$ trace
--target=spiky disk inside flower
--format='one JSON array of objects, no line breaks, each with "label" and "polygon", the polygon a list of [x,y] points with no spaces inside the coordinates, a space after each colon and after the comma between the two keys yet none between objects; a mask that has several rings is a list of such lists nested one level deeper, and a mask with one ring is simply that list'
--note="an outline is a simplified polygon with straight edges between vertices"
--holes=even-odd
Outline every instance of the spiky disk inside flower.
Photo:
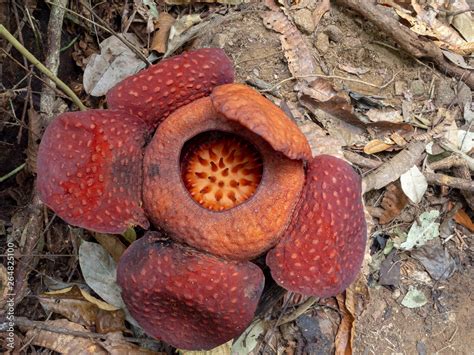
[{"label": "spiky disk inside flower", "polygon": [[263,171],[262,157],[256,148],[243,138],[233,135],[220,133],[214,138],[209,131],[207,135],[212,137],[206,141],[193,145],[183,159],[183,179],[186,187],[194,200],[210,210],[221,211],[234,207],[242,203],[254,194],[260,182]]},{"label": "spiky disk inside flower", "polygon": [[264,285],[263,273],[257,266],[249,262],[233,262],[198,252],[188,247],[165,240],[157,232],[152,232],[135,242],[127,250],[120,260],[117,271],[118,283],[122,288],[122,296],[131,314],[148,334],[178,348],[192,350],[205,350],[213,348],[237,336],[244,331],[252,319]]},{"label": "spiky disk inside flower", "polygon": [[110,108],[124,110],[141,118],[151,126],[155,127],[171,113],[178,108],[191,102],[201,97],[209,95],[213,88],[219,85],[233,82],[234,78],[233,64],[222,49],[216,48],[206,48],[184,53],[164,60],[124,80],[108,92],[107,101]]},{"label": "spiky disk inside flower", "polygon": [[[287,226],[304,184],[304,171],[302,161],[290,159],[283,154],[273,149],[263,138],[248,130],[239,123],[216,112],[212,103],[212,98],[206,97],[178,109],[159,126],[154,137],[146,149],[144,163],[144,207],[151,221],[168,232],[170,237],[204,251],[227,258],[237,260],[248,260],[261,254],[276,244]],[[254,159],[257,151],[262,159],[262,172],[261,179],[254,193],[243,202],[227,209],[217,211],[205,207],[194,199],[184,182],[182,165],[187,166],[187,154],[183,155],[187,144],[199,136],[207,137],[217,132],[224,137],[232,137],[231,141],[237,139],[244,144],[250,143],[253,148],[248,150],[246,158],[250,160]],[[218,185],[213,187],[217,193]],[[256,173],[255,180],[260,176]],[[204,171],[196,170],[199,174]]]},{"label": "spiky disk inside flower", "polygon": [[37,187],[42,201],[68,223],[95,231],[107,233],[120,233],[130,226],[139,225],[148,229],[149,223],[141,206],[143,148],[147,131],[145,124],[139,119],[124,112],[109,110],[92,110],[84,112],[71,112],[60,115],[49,125],[43,136],[39,149],[37,164]]},{"label": "spiky disk inside flower", "polygon": [[341,292],[354,281],[360,269],[366,245],[366,225],[361,197],[361,180],[351,166],[342,160],[328,155],[319,155],[309,162],[305,187],[291,223],[282,240],[267,255],[267,263],[276,282],[288,290],[308,295],[323,297],[333,296]]}]

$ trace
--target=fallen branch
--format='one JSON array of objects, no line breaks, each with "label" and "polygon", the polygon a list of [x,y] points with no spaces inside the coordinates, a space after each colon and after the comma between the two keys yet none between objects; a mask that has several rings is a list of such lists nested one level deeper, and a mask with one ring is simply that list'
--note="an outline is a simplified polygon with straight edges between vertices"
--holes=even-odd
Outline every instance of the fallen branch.
[{"label": "fallen branch", "polygon": [[474,185],[471,180],[464,179],[453,177],[448,175],[429,172],[425,172],[423,173],[429,183],[437,185],[446,186],[459,189],[465,191],[474,192]]},{"label": "fallen branch", "polygon": [[392,16],[390,10],[378,5],[375,0],[336,0],[339,4],[349,8],[357,12],[372,22],[381,30],[391,36],[398,44],[401,48],[416,58],[432,60],[441,72],[454,77],[465,82],[471,89],[474,89],[474,76],[471,71],[459,67],[449,62],[444,56],[440,48],[435,45],[431,40],[426,40],[421,38],[407,27],[401,24],[396,17]]},{"label": "fallen branch", "polygon": [[414,165],[415,165],[423,153],[425,148],[426,143],[424,142],[415,141],[410,144],[403,150],[389,160],[385,162],[373,172],[363,177],[362,186],[363,193],[382,188],[399,178],[404,173],[410,169]]}]

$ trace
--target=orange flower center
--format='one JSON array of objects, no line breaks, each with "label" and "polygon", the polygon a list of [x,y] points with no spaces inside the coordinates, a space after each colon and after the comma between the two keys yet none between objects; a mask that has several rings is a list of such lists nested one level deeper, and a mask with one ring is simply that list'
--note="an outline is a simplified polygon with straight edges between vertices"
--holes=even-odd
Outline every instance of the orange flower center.
[{"label": "orange flower center", "polygon": [[207,209],[221,211],[232,208],[242,203],[253,195],[261,180],[263,169],[262,159],[260,154],[250,143],[238,136],[226,134],[222,134],[210,140],[197,144],[189,151],[184,160],[183,169],[183,179],[186,187],[193,199]]}]

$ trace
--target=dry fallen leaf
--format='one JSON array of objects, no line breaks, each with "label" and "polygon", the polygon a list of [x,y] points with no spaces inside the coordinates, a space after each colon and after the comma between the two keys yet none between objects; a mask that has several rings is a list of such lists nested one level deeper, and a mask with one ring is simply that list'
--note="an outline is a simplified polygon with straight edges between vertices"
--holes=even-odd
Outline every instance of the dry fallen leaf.
[{"label": "dry fallen leaf", "polygon": [[398,184],[393,183],[388,185],[385,193],[381,203],[381,206],[384,210],[382,214],[379,219],[380,224],[386,224],[390,222],[395,218],[399,216],[404,207],[408,204],[408,198],[403,192]]},{"label": "dry fallen leaf", "polygon": [[167,44],[171,28],[175,21],[175,18],[169,14],[165,12],[161,12],[158,19],[156,27],[159,29],[155,32],[152,40],[151,49],[159,53],[165,53],[167,48]]},{"label": "dry fallen leaf", "polygon": [[410,169],[400,176],[401,187],[406,196],[414,203],[417,204],[421,202],[423,196],[427,189],[428,185],[427,181],[425,177],[421,172],[416,165],[410,168]]},{"label": "dry fallen leaf", "polygon": [[249,0],[167,0],[163,1],[167,4],[172,5],[187,5],[195,3],[217,3],[231,5],[238,5],[242,3],[246,3],[251,1]]},{"label": "dry fallen leaf", "polygon": [[395,145],[394,144],[390,144],[385,142],[378,139],[374,139],[366,144],[364,147],[364,153],[367,154],[373,154],[381,152],[391,148]]},{"label": "dry fallen leaf", "polygon": [[316,73],[317,64],[311,52],[306,44],[302,34],[292,23],[284,13],[280,11],[266,11],[261,15],[265,26],[281,34],[280,39],[284,53],[288,63],[288,67],[293,76],[300,78],[305,81],[310,81],[316,77],[311,77],[311,75]]},{"label": "dry fallen leaf", "polygon": [[109,253],[113,258],[115,262],[118,262],[120,258],[125,251],[126,247],[120,240],[117,236],[113,235],[98,233],[94,233],[94,237]]},{"label": "dry fallen leaf", "polygon": [[[87,93],[93,96],[103,96],[114,86],[119,82],[128,77],[134,74],[145,67],[145,63],[130,49],[124,43],[114,36],[110,36],[100,43],[101,52],[100,55],[94,54],[90,57],[84,72],[83,79],[84,88]],[[138,38],[134,34],[126,33],[120,35],[124,37],[130,42],[140,48],[140,43]]]},{"label": "dry fallen leaf", "polygon": [[474,224],[469,216],[463,209],[459,209],[455,215],[454,216],[454,220],[458,223],[462,225],[474,233]]},{"label": "dry fallen leaf", "polygon": [[[92,338],[81,337],[44,330],[34,328],[27,331],[26,336],[27,339],[31,339],[31,344],[38,346],[44,347],[62,354],[75,354],[82,355],[93,354],[106,355],[109,353]],[[63,332],[88,332],[86,328],[79,324],[63,319],[44,321],[44,325],[59,329]]]},{"label": "dry fallen leaf", "polygon": [[335,344],[335,355],[348,355],[352,354],[353,345],[352,347],[353,340],[355,333],[355,303],[352,289],[348,288],[345,292],[337,295],[336,298],[342,318],[336,335]]},{"label": "dry fallen leaf", "polygon": [[92,296],[85,291],[76,286],[74,286],[62,290],[47,292],[39,296],[40,303],[46,312],[52,312],[60,314],[69,319],[70,321],[84,325],[88,327],[95,326],[97,333],[106,333],[112,331],[121,331],[125,329],[124,318],[124,312]]}]

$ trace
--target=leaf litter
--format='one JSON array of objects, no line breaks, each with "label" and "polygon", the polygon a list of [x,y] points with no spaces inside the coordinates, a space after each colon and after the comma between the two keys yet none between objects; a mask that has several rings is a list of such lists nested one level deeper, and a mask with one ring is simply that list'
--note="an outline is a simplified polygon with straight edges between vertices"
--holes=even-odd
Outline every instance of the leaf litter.
[{"label": "leaf litter", "polygon": [[[297,121],[309,138],[314,153],[328,153],[342,156],[347,150],[360,157],[350,161],[363,173],[366,188],[365,201],[377,206],[379,202],[383,211],[378,221],[387,225],[383,227],[388,239],[385,249],[381,254],[381,264],[387,267],[379,269],[382,277],[378,282],[404,291],[405,281],[402,276],[400,284],[387,282],[388,271],[397,273],[397,267],[415,259],[425,268],[433,279],[444,280],[445,275],[439,276],[444,266],[450,266],[448,274],[453,278],[453,254],[452,246],[465,240],[462,231],[467,231],[472,224],[469,209],[463,215],[460,210],[452,218],[458,223],[450,236],[443,243],[444,248],[430,248],[431,243],[440,241],[439,234],[436,230],[437,219],[427,218],[423,211],[430,211],[434,208],[439,209],[439,218],[443,219],[446,214],[444,207],[433,202],[436,198],[455,199],[459,197],[427,180],[428,188],[420,189],[418,181],[426,172],[426,167],[436,155],[426,157],[423,150],[427,143],[436,143],[439,155],[451,154],[465,158],[472,154],[472,140],[471,127],[465,125],[472,109],[467,102],[461,106],[462,115],[455,117],[455,125],[451,124],[452,132],[448,134],[444,129],[435,130],[442,112],[437,117],[433,113],[432,88],[436,87],[439,76],[420,67],[425,92],[413,97],[410,92],[415,77],[398,76],[397,80],[404,83],[406,89],[399,94],[405,106],[398,102],[390,102],[395,106],[365,107],[355,102],[353,93],[364,99],[372,99],[374,90],[381,90],[390,98],[391,94],[384,88],[379,89],[359,82],[370,82],[370,78],[386,75],[379,69],[385,65],[368,60],[367,52],[374,56],[374,49],[368,44],[364,48],[366,59],[362,61],[355,55],[349,60],[344,54],[352,50],[347,44],[354,40],[350,31],[344,32],[343,38],[330,36],[329,51],[335,59],[341,55],[341,61],[334,64],[328,56],[320,58],[312,45],[312,37],[301,33],[291,22],[296,10],[308,8],[313,11],[315,4],[321,4],[321,13],[312,12],[318,34],[318,21],[323,22],[321,32],[333,16],[341,16],[334,7],[325,15],[330,2],[302,1],[295,7],[285,7],[270,16],[280,20],[273,24],[279,28],[273,35],[278,39],[288,65],[291,78],[288,83],[298,83],[293,92],[283,84],[276,85],[278,91],[293,109],[301,111]],[[203,35],[203,30],[210,30],[214,27],[222,28],[218,19],[226,18],[224,9],[206,5],[198,5],[184,14],[175,8],[167,9],[173,18],[182,19],[183,25],[182,29],[178,27],[171,39],[164,34],[160,40],[160,53],[163,53],[163,44],[172,45],[167,49],[173,52],[192,44],[193,39]],[[84,265],[83,275],[92,290],[107,302],[105,293],[118,294],[114,282],[114,261],[118,260],[126,245],[118,239],[115,246],[110,236],[98,239],[101,250],[92,260],[101,260],[96,275]],[[140,33],[142,24],[144,31],[136,45],[144,50],[156,49],[148,46],[144,38],[158,36],[150,21],[165,13],[160,6],[153,10],[154,3],[148,2],[139,12],[145,22],[131,22],[135,33]],[[444,18],[441,10],[436,9],[436,18],[456,28],[466,41],[473,41],[469,37],[470,26],[463,24],[472,21],[469,13]],[[246,346],[254,346],[258,349],[263,339],[269,339],[277,344],[281,337],[279,329],[267,338],[268,329],[265,325],[264,330],[250,327],[245,334],[252,340]],[[416,133],[431,132],[423,139],[415,140],[399,126],[393,130],[387,126],[370,126],[370,121],[377,122],[384,121],[416,127]],[[224,45],[225,49],[237,58],[242,52],[248,50],[239,39],[239,33],[235,32]],[[458,49],[465,50],[456,40],[443,50],[456,59],[459,66],[472,65],[472,60],[452,50]],[[248,32],[251,46],[253,41],[260,45],[259,38],[260,32],[252,26],[245,28],[232,23],[223,27],[225,31],[232,30],[232,26]],[[411,305],[420,303],[421,296],[411,290],[403,297],[406,303],[411,299]],[[278,304],[271,315],[267,314],[265,322],[273,322],[282,304]],[[371,141],[385,146],[376,152],[368,148]],[[290,351],[297,347],[298,341],[296,335],[287,346]],[[255,61],[242,69],[261,67],[263,61]],[[332,88],[315,93],[318,82]],[[447,139],[450,148],[444,148],[439,136]],[[405,189],[417,206],[410,205],[405,194]],[[317,324],[325,324],[327,315],[317,318]],[[124,238],[132,240],[141,235],[134,232]],[[275,83],[276,76],[262,77],[270,83]],[[352,80],[345,81],[338,74],[340,70]],[[95,306],[94,300],[85,298],[81,302]],[[417,168],[417,173],[406,178],[412,168]],[[344,306],[332,303],[332,307],[344,310]],[[338,331],[347,333],[347,327],[341,325]],[[353,325],[361,315],[355,311]],[[345,51],[337,53],[333,50],[342,46]],[[384,76],[386,83],[391,84],[391,76]],[[200,9],[211,9],[210,17]],[[315,317],[314,311],[310,310],[305,316]],[[272,30],[264,34],[270,38],[274,28],[270,26]],[[282,39],[283,35],[290,35],[291,41]],[[420,21],[428,21],[429,17],[420,16]],[[90,38],[89,44],[95,42],[96,38]],[[85,262],[80,260],[81,269]],[[463,22],[458,21],[465,14]],[[70,349],[68,344],[63,350]],[[84,261],[84,249],[81,254]],[[113,292],[107,292],[109,286]],[[448,172],[455,173],[448,168]]]}]

